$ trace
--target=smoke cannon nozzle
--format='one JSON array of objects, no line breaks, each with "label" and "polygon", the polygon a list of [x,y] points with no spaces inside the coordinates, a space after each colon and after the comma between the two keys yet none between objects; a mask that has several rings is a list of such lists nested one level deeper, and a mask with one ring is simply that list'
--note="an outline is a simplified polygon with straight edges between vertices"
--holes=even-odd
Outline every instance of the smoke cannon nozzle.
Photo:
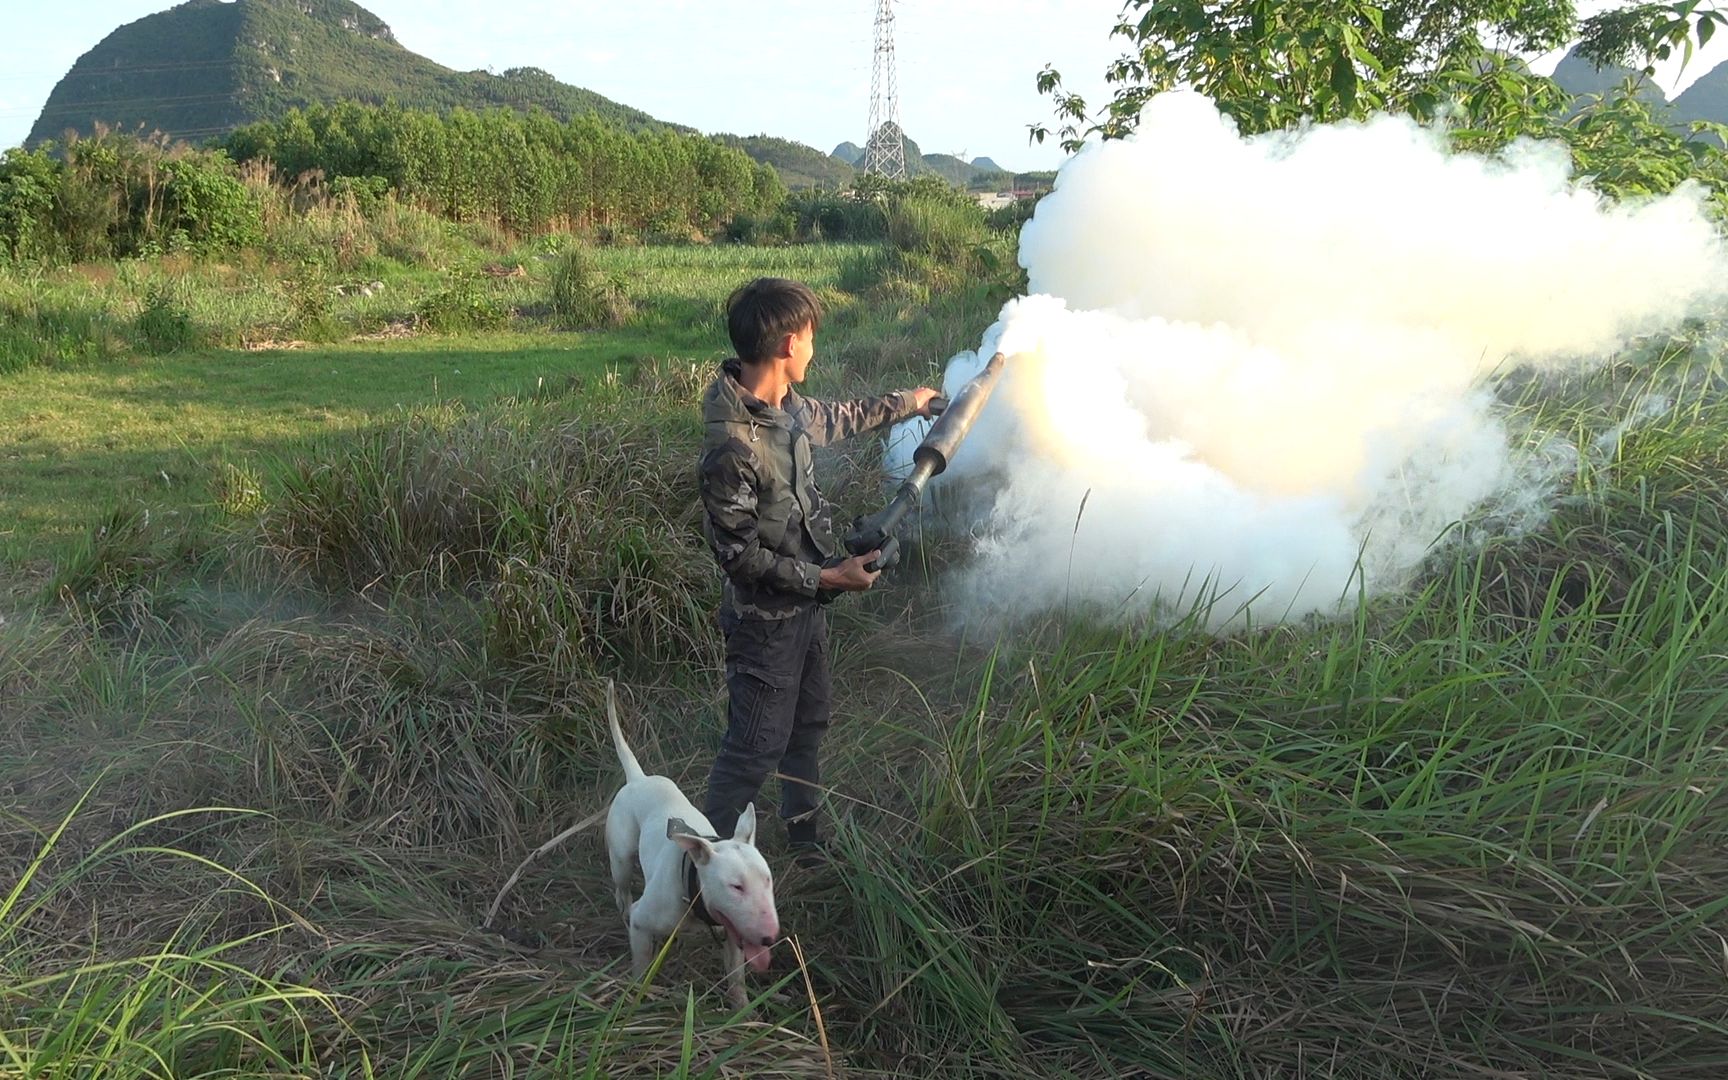
[{"label": "smoke cannon nozzle", "polygon": [[925,438],[913,453],[913,469],[888,505],[875,514],[857,519],[844,542],[849,553],[856,556],[879,550],[880,556],[868,569],[885,569],[898,563],[899,543],[895,532],[904,518],[920,500],[923,489],[931,478],[942,473],[982,412],[1005,366],[1006,354],[997,351],[976,376],[950,400],[940,399],[931,402],[931,412],[938,417]]}]

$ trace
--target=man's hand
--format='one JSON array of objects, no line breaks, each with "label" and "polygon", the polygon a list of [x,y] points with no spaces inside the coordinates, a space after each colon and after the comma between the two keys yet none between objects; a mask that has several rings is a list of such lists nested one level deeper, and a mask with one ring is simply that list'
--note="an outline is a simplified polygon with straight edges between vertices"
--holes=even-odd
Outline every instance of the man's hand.
[{"label": "man's hand", "polygon": [[930,417],[929,405],[932,400],[941,396],[940,391],[926,387],[920,387],[911,391],[915,408],[915,416]]},{"label": "man's hand", "polygon": [[820,573],[819,588],[829,590],[850,592],[868,590],[880,575],[880,571],[866,570],[866,565],[876,560],[880,554],[879,550],[866,553],[851,557],[832,567],[823,568]]}]

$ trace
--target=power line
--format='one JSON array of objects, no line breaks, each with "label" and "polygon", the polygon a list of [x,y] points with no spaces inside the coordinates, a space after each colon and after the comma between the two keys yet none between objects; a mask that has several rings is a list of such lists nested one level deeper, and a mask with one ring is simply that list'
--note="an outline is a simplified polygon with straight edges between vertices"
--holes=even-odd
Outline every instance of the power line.
[{"label": "power line", "polygon": [[[0,112],[0,119],[39,119],[45,123],[77,123],[87,109],[120,115],[130,105],[137,105],[139,111],[145,111],[154,105],[163,105],[176,111],[185,111],[209,105],[217,105],[234,100],[233,95],[219,93],[208,97],[162,98],[139,97],[109,102],[76,102],[45,107],[39,111],[13,112]],[[123,119],[108,121],[100,116],[91,117],[103,123],[124,123]]]},{"label": "power line", "polygon": [[184,108],[199,104],[209,104],[233,99],[236,95],[228,93],[211,94],[164,98],[142,95],[120,99],[65,102],[51,104],[36,112],[0,113],[0,118],[14,118],[32,115],[41,115],[92,108],[99,108],[126,105],[153,106],[171,104]]},{"label": "power line", "polygon": [[174,141],[194,141],[229,134],[234,128],[230,126],[220,126],[218,127],[204,127],[179,130],[164,130],[158,127],[151,130],[149,134],[162,134]]},{"label": "power line", "polygon": [[113,73],[131,73],[141,71],[174,70],[218,66],[240,62],[235,57],[217,59],[195,60],[163,60],[140,64],[100,65],[88,64],[81,68],[76,64],[66,69],[41,69],[31,72],[13,71],[0,77],[0,81],[14,81],[47,77],[58,73],[62,76],[98,76]]},{"label": "power line", "polygon": [[152,106],[168,104],[210,103],[232,98],[234,94],[226,92],[217,92],[192,95],[161,97],[146,95],[136,95],[123,98],[92,100],[66,101],[44,105],[43,113],[122,105],[148,105]]}]

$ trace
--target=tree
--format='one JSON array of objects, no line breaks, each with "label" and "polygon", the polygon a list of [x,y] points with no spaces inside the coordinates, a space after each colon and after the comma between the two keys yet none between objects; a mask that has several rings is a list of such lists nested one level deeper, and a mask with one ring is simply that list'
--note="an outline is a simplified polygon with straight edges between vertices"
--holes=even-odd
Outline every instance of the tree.
[{"label": "tree", "polygon": [[60,188],[62,167],[46,150],[28,151],[13,147],[0,156],[0,255],[13,261],[48,260],[58,252],[60,244],[52,223],[56,192]]},{"label": "tree", "polygon": [[292,111],[278,121],[254,123],[231,134],[223,144],[235,160],[271,159],[289,178],[314,169],[331,182],[331,191],[369,192],[374,200],[385,191],[456,221],[492,221],[518,234],[528,234],[552,227],[605,227],[669,234],[716,231],[736,214],[773,212],[786,194],[776,177],[754,165],[743,151],[699,136],[660,129],[631,131],[590,112],[564,123],[539,110],[490,109],[477,112],[459,108],[443,116],[427,112],[345,103]]},{"label": "tree", "polygon": [[[1111,100],[1095,114],[1081,96],[1063,90],[1060,73],[1048,67],[1038,76],[1039,90],[1053,98],[1063,147],[1076,150],[1086,137],[1119,138],[1133,131],[1144,103],[1157,92],[1188,84],[1210,97],[1248,133],[1285,128],[1307,119],[1323,122],[1362,117],[1376,111],[1410,114],[1425,122],[1462,112],[1462,123],[1486,143],[1522,135],[1560,107],[1562,97],[1550,81],[1531,74],[1517,55],[1545,51],[1582,38],[1592,59],[1636,59],[1648,64],[1708,38],[1724,16],[1692,0],[1676,3],[1623,5],[1580,21],[1572,0],[1339,0],[1329,3],[1286,3],[1279,0],[1128,0],[1114,33],[1132,46],[1105,74],[1117,88]],[[1053,133],[1039,124],[1031,132],[1037,142]]]}]

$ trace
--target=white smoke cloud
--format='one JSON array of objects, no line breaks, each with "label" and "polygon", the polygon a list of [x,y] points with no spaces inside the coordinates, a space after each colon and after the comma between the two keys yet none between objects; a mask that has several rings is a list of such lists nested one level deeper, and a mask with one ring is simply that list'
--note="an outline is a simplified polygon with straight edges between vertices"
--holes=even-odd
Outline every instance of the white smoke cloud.
[{"label": "white smoke cloud", "polygon": [[[1728,258],[1695,190],[1636,204],[1608,205],[1576,182],[1562,148],[1522,143],[1496,158],[1449,154],[1434,134],[1400,117],[1245,138],[1204,97],[1172,92],[1149,103],[1136,139],[1089,146],[1066,165],[1020,237],[1031,295],[1008,303],[978,349],[951,361],[945,387],[952,394],[998,349],[1011,356],[999,389],[940,485],[989,473],[988,497],[973,526],[978,550],[958,589],[973,613],[1010,616],[1081,605],[1103,613],[1176,615],[1211,594],[1208,622],[1216,627],[1299,618],[1401,586],[1451,524],[1488,505],[1539,517],[1569,448],[1515,454],[1486,382],[1492,374],[1528,364],[1557,371],[1589,364],[1633,335],[1673,324],[1728,283]],[[903,464],[921,429],[896,438],[889,457]]]}]

